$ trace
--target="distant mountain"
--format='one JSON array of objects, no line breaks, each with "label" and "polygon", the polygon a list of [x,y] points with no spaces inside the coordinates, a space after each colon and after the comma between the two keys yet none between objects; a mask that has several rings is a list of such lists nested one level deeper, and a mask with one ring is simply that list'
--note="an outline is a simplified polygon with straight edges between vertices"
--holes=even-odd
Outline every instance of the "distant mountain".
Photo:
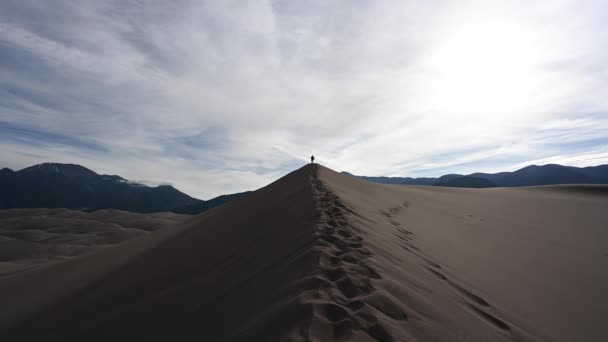
[{"label": "distant mountain", "polygon": [[451,174],[435,178],[387,177],[377,177],[355,176],[346,172],[342,173],[377,183],[392,184],[427,185],[457,187],[475,188],[496,187],[507,187],[530,186],[564,184],[608,184],[608,165],[581,168],[554,164],[540,165],[534,165],[528,166],[513,172],[487,173],[474,173],[469,175]]},{"label": "distant mountain", "polygon": [[107,208],[144,213],[172,211],[172,212],[196,214],[232,199],[238,198],[239,194],[222,196],[209,201],[205,201],[191,197],[168,185],[153,187],[129,181],[119,176],[113,175],[101,175],[80,165],[52,163],[45,163],[36,165],[17,171],[5,168],[0,171],[0,209],[17,208],[64,208],[84,210],[88,211]]},{"label": "distant mountain", "polygon": [[599,165],[601,166],[588,167],[579,169],[580,172],[589,177],[592,178],[599,180],[603,183],[608,183],[608,165]]},{"label": "distant mountain", "polygon": [[469,176],[458,176],[460,177],[451,178],[446,180],[435,182],[434,186],[452,187],[473,188],[483,188],[496,187],[496,184],[489,180],[484,178]]},{"label": "distant mountain", "polygon": [[387,177],[381,176],[377,177],[363,176],[357,176],[344,171],[340,173],[347,175],[366,180],[372,182],[386,184],[397,184],[420,185],[433,185],[437,180],[437,178],[422,178],[400,177]]},{"label": "distant mountain", "polygon": [[251,192],[252,191],[247,192],[237,193],[233,194],[223,195],[219,196],[207,201],[203,201],[193,204],[176,208],[172,212],[183,214],[196,214],[208,210],[237,199]]}]

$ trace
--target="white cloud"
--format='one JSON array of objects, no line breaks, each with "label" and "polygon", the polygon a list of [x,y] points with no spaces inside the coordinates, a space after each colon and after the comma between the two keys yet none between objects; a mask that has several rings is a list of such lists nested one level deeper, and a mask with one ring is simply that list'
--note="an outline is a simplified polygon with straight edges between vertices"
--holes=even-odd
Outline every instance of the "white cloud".
[{"label": "white cloud", "polygon": [[582,153],[567,154],[551,156],[551,157],[527,161],[528,162],[517,164],[510,168],[514,170],[530,165],[560,164],[581,167],[597,166],[598,165],[608,164],[608,145]]},{"label": "white cloud", "polygon": [[[73,2],[0,4],[0,56],[0,113],[0,130],[3,123],[37,132],[21,140],[14,138],[0,140],[3,164],[14,168],[34,162],[68,160],[81,162],[99,171],[152,182],[170,182],[189,193],[203,197],[259,187],[314,154],[327,166],[361,174],[384,175],[492,170],[553,156],[594,154],[596,149],[606,144],[608,125],[608,52],[602,47],[608,36],[605,1],[381,1],[293,2],[283,1]],[[70,140],[99,146],[94,154]]]}]

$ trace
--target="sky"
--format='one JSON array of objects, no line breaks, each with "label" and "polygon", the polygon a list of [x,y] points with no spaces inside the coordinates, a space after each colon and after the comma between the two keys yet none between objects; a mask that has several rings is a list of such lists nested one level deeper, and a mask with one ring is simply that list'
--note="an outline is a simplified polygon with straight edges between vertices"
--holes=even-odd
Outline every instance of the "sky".
[{"label": "sky", "polygon": [[511,171],[529,164],[558,163],[583,167],[608,163],[608,0],[442,1],[371,0],[317,1],[221,1],[181,0],[53,1],[3,0],[0,4],[0,166],[15,170],[42,162],[78,163],[102,174],[114,174],[151,185],[168,184],[203,200],[222,194],[256,189],[305,164],[313,153],[318,162],[332,169],[370,176],[437,176],[450,173]]}]

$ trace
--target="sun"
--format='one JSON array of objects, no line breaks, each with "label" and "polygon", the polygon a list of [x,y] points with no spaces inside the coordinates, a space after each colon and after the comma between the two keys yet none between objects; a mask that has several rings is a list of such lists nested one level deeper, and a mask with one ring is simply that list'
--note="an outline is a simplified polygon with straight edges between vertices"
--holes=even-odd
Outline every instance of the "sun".
[{"label": "sun", "polygon": [[523,110],[531,105],[541,77],[538,66],[542,60],[542,51],[533,34],[516,25],[511,24],[484,22],[485,23],[470,24],[448,30],[447,34],[440,41],[431,51],[424,62],[429,74],[427,81],[429,101],[434,109],[459,115],[477,116],[492,113],[505,114]]}]

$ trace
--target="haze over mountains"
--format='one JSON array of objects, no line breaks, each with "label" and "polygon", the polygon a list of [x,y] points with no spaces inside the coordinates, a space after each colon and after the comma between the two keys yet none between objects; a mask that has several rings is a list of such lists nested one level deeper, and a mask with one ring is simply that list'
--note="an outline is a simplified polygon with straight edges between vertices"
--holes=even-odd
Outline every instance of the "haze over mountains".
[{"label": "haze over mountains", "polygon": [[17,208],[66,208],[84,210],[93,210],[109,208],[143,213],[164,212],[168,211],[177,213],[190,214],[199,213],[239,197],[245,193],[225,195],[206,201],[191,197],[168,185],[153,187],[129,181],[117,175],[100,175],[91,170],[79,165],[54,163],[43,163],[17,171],[5,168],[0,171],[0,209]]},{"label": "haze over mountains", "polygon": [[570,166],[565,166],[554,164],[549,164],[540,166],[533,165],[522,168],[513,172],[487,173],[475,173],[467,175],[454,174],[450,174],[439,177],[424,177],[420,178],[402,177],[380,177],[358,176],[353,175],[347,172],[342,173],[377,183],[390,184],[423,185],[443,186],[448,187],[483,188],[490,187],[509,187],[532,186],[566,184],[608,184],[608,165],[602,165],[582,168]]}]

